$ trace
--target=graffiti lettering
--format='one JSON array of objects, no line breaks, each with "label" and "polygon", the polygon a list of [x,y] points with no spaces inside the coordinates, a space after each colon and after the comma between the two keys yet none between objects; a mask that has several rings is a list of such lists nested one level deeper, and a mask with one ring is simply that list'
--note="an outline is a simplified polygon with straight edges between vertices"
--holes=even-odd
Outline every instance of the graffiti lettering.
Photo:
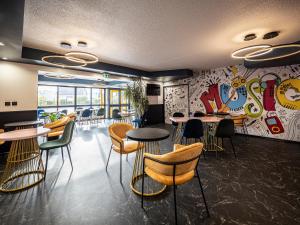
[{"label": "graffiti lettering", "polygon": [[277,91],[277,93],[276,91],[278,101],[283,107],[294,110],[299,110],[300,108],[300,80],[296,79],[289,79],[284,81],[278,86]]},{"label": "graffiti lettering", "polygon": [[229,93],[230,89],[230,86],[227,84],[222,84],[220,87],[221,98],[223,103],[224,103],[228,102],[227,105],[230,109],[231,110],[237,110],[241,108],[245,103],[247,99],[247,91],[245,86],[242,86],[236,89],[237,96],[235,99],[231,99],[229,102],[230,95]]},{"label": "graffiti lettering", "polygon": [[255,118],[260,117],[263,111],[263,107],[261,103],[254,93],[252,89],[254,84],[258,84],[259,86],[259,80],[258,78],[254,78],[247,83],[246,87],[249,94],[254,100],[257,103],[258,109],[255,107],[254,103],[249,103],[244,106],[244,109],[245,113],[250,117]]},{"label": "graffiti lettering", "polygon": [[219,93],[218,88],[218,84],[213,84],[209,86],[208,91],[203,92],[201,96],[200,95],[200,99],[203,103],[207,113],[213,113],[214,111],[214,110],[211,104],[210,105],[210,101],[215,101],[216,105],[218,109],[221,108],[222,104]]}]

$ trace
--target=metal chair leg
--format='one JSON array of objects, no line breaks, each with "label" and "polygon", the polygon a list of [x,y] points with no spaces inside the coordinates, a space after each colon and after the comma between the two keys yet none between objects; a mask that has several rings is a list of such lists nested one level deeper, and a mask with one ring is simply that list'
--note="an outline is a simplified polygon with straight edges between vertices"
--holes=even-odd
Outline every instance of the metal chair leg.
[{"label": "metal chair leg", "polygon": [[120,182],[122,185],[122,154],[120,154]]},{"label": "metal chair leg", "polygon": [[142,182],[142,196],[141,203],[141,207],[144,208],[143,206],[144,196],[144,174],[145,174],[144,170],[144,166],[145,162],[144,161],[146,160],[143,159],[143,167]]},{"label": "metal chair leg", "polygon": [[68,145],[66,146],[67,148],[67,150],[70,162],[72,169],[73,171],[73,166],[71,157]]},{"label": "metal chair leg", "polygon": [[44,179],[46,179],[47,170],[48,164],[48,160],[49,150],[46,150],[46,157],[45,170]]},{"label": "metal chair leg", "polygon": [[64,161],[64,158],[63,147],[61,147],[62,160]]},{"label": "metal chair leg", "polygon": [[173,191],[174,199],[174,203],[175,217],[175,224],[177,225],[177,212],[176,197],[176,185],[173,185]]},{"label": "metal chair leg", "polygon": [[128,153],[126,156],[126,161],[128,161]]},{"label": "metal chair leg", "polygon": [[209,211],[208,208],[205,197],[202,185],[199,174],[197,168],[196,169],[197,176],[201,190],[202,195],[204,203],[206,208],[208,218],[209,217],[210,217]]},{"label": "metal chair leg", "polygon": [[107,170],[107,169],[110,158],[112,150],[112,144],[111,146],[108,158],[106,165],[106,172]]},{"label": "metal chair leg", "polygon": [[230,143],[231,141],[232,148],[235,158],[237,158],[236,155],[235,149],[233,143],[232,138],[230,138]]}]

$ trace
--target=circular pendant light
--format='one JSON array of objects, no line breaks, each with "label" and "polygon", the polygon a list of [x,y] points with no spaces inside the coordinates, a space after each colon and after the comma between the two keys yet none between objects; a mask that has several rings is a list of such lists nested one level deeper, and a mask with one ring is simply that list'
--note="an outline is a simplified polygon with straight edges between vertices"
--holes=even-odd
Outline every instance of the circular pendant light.
[{"label": "circular pendant light", "polygon": [[97,63],[99,61],[98,57],[90,53],[84,52],[73,51],[65,54],[66,58],[71,61],[76,62],[82,62],[77,60],[83,60],[86,64],[90,64]]},{"label": "circular pendant light", "polygon": [[[300,44],[288,44],[286,45],[281,45],[265,48],[267,49],[262,49],[246,54],[245,59],[245,60],[250,61],[265,61],[277,59],[284,58],[290,56],[295,55],[299,53],[300,53]],[[262,55],[261,53],[266,54],[266,53],[262,51],[269,51],[269,52],[275,49],[285,49],[288,48],[298,48],[298,50],[293,52],[279,55],[265,58],[258,58],[258,59],[255,57]]]},{"label": "circular pendant light", "polygon": [[[87,64],[85,60],[77,58],[75,59],[74,57],[68,56],[50,55],[51,56],[46,56],[42,57],[42,61],[48,64],[55,66],[57,66],[65,68],[75,68],[77,67],[86,66]],[[54,62],[50,60],[57,60],[55,59],[62,60],[67,60],[72,62],[76,64],[74,65],[68,65],[64,63]],[[71,59],[72,57],[72,61]]]},{"label": "circular pendant light", "polygon": [[[239,49],[233,52],[231,55],[232,58],[241,59],[252,58],[260,56],[268,53],[272,51],[274,49],[270,49],[271,45],[253,45],[255,46],[251,46]],[[251,52],[247,54],[250,50]]]}]

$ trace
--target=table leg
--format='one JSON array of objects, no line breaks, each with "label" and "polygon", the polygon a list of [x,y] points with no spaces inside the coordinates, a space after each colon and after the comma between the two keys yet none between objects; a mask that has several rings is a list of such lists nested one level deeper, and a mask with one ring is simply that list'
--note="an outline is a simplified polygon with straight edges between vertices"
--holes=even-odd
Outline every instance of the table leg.
[{"label": "table leg", "polygon": [[39,150],[39,148],[36,137],[31,139],[13,141],[8,156],[7,161],[3,175],[0,181],[0,191],[5,192],[10,192],[19,191],[33,186],[43,180],[44,176],[44,169]]},{"label": "table leg", "polygon": [[[142,185],[143,163],[143,158],[144,152],[146,152],[154,154],[160,154],[159,142],[142,142],[144,143],[139,142],[139,144],[144,146],[137,151],[134,166],[132,178],[130,186],[134,193],[139,194],[137,195],[142,195]],[[158,183],[147,176],[145,174],[144,183],[144,196],[153,196],[157,195],[161,193],[166,189],[166,185],[161,185],[163,184]]]}]

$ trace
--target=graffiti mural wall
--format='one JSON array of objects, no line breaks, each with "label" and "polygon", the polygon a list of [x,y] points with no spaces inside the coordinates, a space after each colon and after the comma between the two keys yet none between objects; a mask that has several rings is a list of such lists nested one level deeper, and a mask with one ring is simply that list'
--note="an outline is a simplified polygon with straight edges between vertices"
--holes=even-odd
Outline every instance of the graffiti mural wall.
[{"label": "graffiti mural wall", "polygon": [[164,87],[164,98],[165,118],[165,123],[172,123],[169,119],[169,117],[173,115],[174,112],[181,112],[186,116],[190,115],[189,114],[189,106],[188,89],[189,87],[186,83],[185,85],[181,85],[171,86]]},{"label": "graffiti mural wall", "polygon": [[[221,109],[226,109],[230,114],[237,115],[247,115],[246,125],[249,134],[295,141],[300,141],[300,65],[295,65],[280,67],[253,69],[248,69],[240,65],[223,68],[219,68],[199,75],[194,75],[194,77],[164,84],[166,86],[182,84],[189,84],[189,99],[188,103],[191,112],[200,111],[208,113],[216,112]],[[172,107],[180,103],[181,99],[175,96],[165,99],[165,117],[178,110]],[[167,103],[172,100],[172,104]]]}]

